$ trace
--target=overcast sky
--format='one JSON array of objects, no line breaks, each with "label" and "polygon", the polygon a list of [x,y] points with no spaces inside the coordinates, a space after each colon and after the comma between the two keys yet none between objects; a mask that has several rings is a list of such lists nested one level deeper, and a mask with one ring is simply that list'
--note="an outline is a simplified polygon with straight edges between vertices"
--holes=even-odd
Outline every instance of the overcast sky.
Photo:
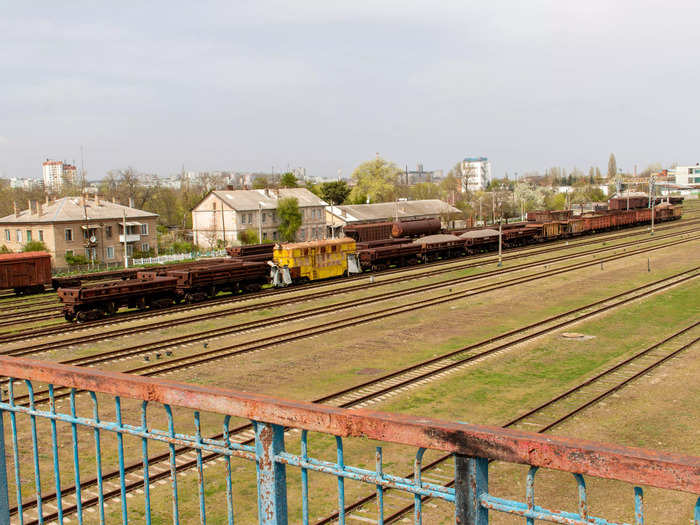
[{"label": "overcast sky", "polygon": [[441,2],[384,1],[335,3],[327,0],[292,2],[263,1],[189,2],[181,7],[174,2],[84,2],[3,2],[0,21],[0,171],[4,176],[40,177],[44,157],[79,161],[83,144],[89,179],[101,178],[108,170],[127,166],[167,176],[181,169],[263,171],[303,165],[311,176],[349,175],[356,165],[378,153],[402,166],[422,162],[426,169],[446,169],[468,155],[488,155],[498,176],[559,165],[586,169],[593,163],[605,171],[610,151],[625,169],[655,161],[686,164],[700,161],[700,25],[700,1],[651,1],[637,0]]}]

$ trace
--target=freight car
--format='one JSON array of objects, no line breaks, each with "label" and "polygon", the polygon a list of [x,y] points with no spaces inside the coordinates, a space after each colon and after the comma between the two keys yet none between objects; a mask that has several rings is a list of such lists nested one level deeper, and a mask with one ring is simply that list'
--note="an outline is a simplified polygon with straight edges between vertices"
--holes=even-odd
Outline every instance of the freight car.
[{"label": "freight car", "polygon": [[233,293],[257,291],[268,281],[268,265],[263,262],[242,262],[231,261],[204,266],[200,265],[187,269],[151,270],[140,270],[135,279],[131,279],[94,285],[59,288],[58,293],[59,300],[63,303],[63,314],[67,321],[87,321],[114,314],[118,310],[123,307],[144,309],[149,308],[163,308],[182,301],[195,302],[214,297],[219,291],[227,291]]},{"label": "freight car", "polygon": [[260,243],[262,244],[246,245],[225,248],[228,255],[234,260],[243,261],[268,261],[272,259],[274,247],[274,243]]},{"label": "freight car", "polygon": [[45,292],[45,286],[51,282],[51,255],[46,252],[25,252],[23,253],[0,254],[0,289],[12,289],[18,296]]},{"label": "freight car", "polygon": [[391,236],[395,238],[404,237],[420,237],[437,234],[441,232],[441,223],[439,219],[433,218],[421,219],[396,222],[393,223],[391,231]]},{"label": "freight car", "polygon": [[359,263],[363,271],[380,271],[392,266],[405,266],[419,263],[421,257],[422,247],[420,244],[414,244],[409,242],[408,244],[403,244],[383,246],[362,249],[358,250]]},{"label": "freight car", "polygon": [[385,222],[381,222],[362,224],[356,224],[345,226],[343,229],[345,236],[359,242],[377,241],[391,238],[393,222],[383,221]]},{"label": "freight car", "polygon": [[148,280],[134,279],[88,286],[59,288],[58,293],[59,300],[63,303],[62,311],[66,320],[79,322],[95,320],[107,315],[112,315],[119,309],[123,307],[144,309],[165,307],[174,303],[177,279],[173,277],[161,276],[156,276]]}]

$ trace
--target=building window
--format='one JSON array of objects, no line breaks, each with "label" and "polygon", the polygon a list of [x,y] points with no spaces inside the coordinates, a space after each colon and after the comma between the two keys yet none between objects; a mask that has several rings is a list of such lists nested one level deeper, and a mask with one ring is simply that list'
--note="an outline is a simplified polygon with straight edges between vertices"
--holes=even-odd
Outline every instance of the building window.
[{"label": "building window", "polygon": [[267,240],[267,232],[263,232],[263,240]]},{"label": "building window", "polygon": [[262,212],[262,222],[265,223],[267,217],[265,212]]},{"label": "building window", "polygon": [[216,201],[213,201],[212,204],[212,210],[216,211],[217,207],[217,205]]},{"label": "building window", "polygon": [[273,231],[273,240],[277,240],[278,236],[278,235],[277,231]]},{"label": "building window", "polygon": [[22,234],[21,230],[16,230],[16,239],[18,243],[21,243],[22,241]]},{"label": "building window", "polygon": [[246,214],[241,214],[241,224],[245,224],[246,222]]},{"label": "building window", "polygon": [[127,256],[133,256],[133,244],[127,244],[126,249]]},{"label": "building window", "polygon": [[38,230],[38,237],[39,241],[43,242],[44,241],[43,230]]},{"label": "building window", "polygon": [[65,237],[65,241],[72,241],[73,239],[73,230],[69,228],[66,228],[64,233]]},{"label": "building window", "polygon": [[148,224],[141,224],[141,235],[148,235]]},{"label": "building window", "polygon": [[107,247],[106,250],[106,255],[107,259],[114,259],[114,247]]},{"label": "building window", "polygon": [[112,238],[112,226],[106,226],[105,229],[105,235],[108,239]]},{"label": "building window", "polygon": [[11,239],[11,231],[9,229],[5,229],[5,240],[10,241]]},{"label": "building window", "polygon": [[27,230],[26,233],[26,238],[27,242],[31,242],[32,240],[32,232],[31,230]]},{"label": "building window", "polygon": [[150,248],[149,245],[149,243],[142,243],[141,246],[141,251],[144,252],[148,252]]}]

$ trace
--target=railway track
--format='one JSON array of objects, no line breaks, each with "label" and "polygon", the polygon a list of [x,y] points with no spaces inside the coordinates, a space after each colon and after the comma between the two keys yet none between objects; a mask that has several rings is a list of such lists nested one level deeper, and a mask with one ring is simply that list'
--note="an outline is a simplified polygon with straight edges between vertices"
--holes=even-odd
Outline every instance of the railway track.
[{"label": "railway track", "polygon": [[[499,354],[514,346],[611,310],[698,277],[699,267],[627,291],[542,320],[536,323],[492,337],[438,357],[433,358],[316,399],[311,401],[347,408],[365,406],[378,402],[395,393],[442,377],[447,374],[477,363],[491,356]],[[512,426],[523,423],[535,414],[540,414],[555,402],[571,396],[585,386],[590,386],[597,379],[611,374],[634,362],[639,363],[644,356],[657,356],[655,351],[682,334],[689,333],[700,324],[696,323],[648,349],[631,357],[535,409],[529,411],[506,424]],[[170,477],[169,453],[149,457],[149,478],[151,484]],[[118,470],[103,474],[104,500],[119,499],[121,493]],[[129,492],[143,488],[143,465],[140,461],[126,466],[125,470],[129,480],[125,488]],[[176,451],[176,468],[179,473],[196,467],[195,451],[186,447],[179,447]],[[77,512],[76,487],[72,485],[61,490],[64,516]],[[231,430],[230,436],[233,441],[251,443],[254,433],[251,425],[241,425]],[[98,496],[81,499],[83,508],[100,504]],[[81,492],[97,485],[97,478],[81,481]],[[352,512],[371,501],[372,495],[368,498],[349,506],[347,512]],[[23,506],[25,513],[36,508],[36,501],[28,501]],[[204,454],[203,461],[207,463],[218,459],[217,454]],[[43,502],[56,502],[56,493],[43,496]],[[35,512],[25,523],[39,523]],[[55,519],[57,515],[49,513],[42,518],[47,521]],[[440,463],[425,466],[424,471],[439,467]],[[635,379],[627,376],[618,388]],[[647,371],[661,363],[644,364]],[[672,355],[666,354],[664,361],[683,350],[679,350]],[[71,406],[75,405],[75,397],[71,396]],[[211,439],[222,438],[220,433]],[[579,406],[577,413],[586,408]],[[447,458],[440,458],[444,464]],[[15,507],[11,512],[18,513]]]},{"label": "railway track", "polygon": [[[203,309],[223,304],[250,300],[271,295],[292,293],[300,290],[297,286],[284,289],[269,289],[262,292],[232,296],[228,295],[199,304],[175,306],[164,310],[155,310],[123,312],[107,319],[84,323],[80,326],[92,326],[109,325],[119,321],[128,321],[132,319],[141,319],[169,314]],[[581,242],[573,241],[556,241],[548,244],[548,248],[540,249],[530,246],[506,250],[507,255],[503,256],[504,261],[525,256],[532,256],[559,250],[569,249],[596,244],[640,234],[645,232],[632,233],[632,230],[642,229],[646,227],[627,229],[623,234],[610,232]],[[0,327],[62,318],[60,304],[53,307],[29,312],[30,316],[18,318],[16,313],[4,314],[0,311]],[[422,264],[419,268],[438,267],[459,264],[458,258]],[[663,226],[655,230],[660,231],[697,224],[700,220],[690,220]],[[308,284],[304,286],[302,290],[331,286],[341,281],[331,281]],[[412,271],[410,267],[402,267],[375,273],[381,276]],[[59,332],[66,331],[63,322],[60,326],[48,327],[34,330],[45,335],[51,331]],[[486,258],[482,264],[488,264],[497,261],[497,257],[490,254],[470,257]],[[366,274],[345,278],[344,282],[365,278]],[[641,241],[631,241],[625,245],[634,244]],[[4,336],[0,334],[0,343]],[[43,315],[33,315],[39,313]]]},{"label": "railway track", "polygon": [[[540,433],[544,433],[565,422],[685,351],[700,348],[700,332],[698,328],[700,322],[696,322],[620,362],[579,383],[566,391],[502,424],[502,428],[511,428]],[[443,471],[454,472],[454,456],[446,453],[422,467],[420,479],[447,487],[453,486],[453,481],[443,482],[448,477],[436,473]],[[383,493],[384,511],[384,524],[394,523],[414,509],[413,503],[407,505],[405,498],[395,497],[395,491],[385,489]],[[348,504],[344,509],[343,515],[345,520],[356,515],[368,521],[367,515],[375,511],[376,492]],[[315,521],[315,525],[324,525],[339,522],[339,512]],[[412,478],[414,473],[405,473],[403,477]],[[431,498],[424,497],[421,501],[426,502]]]},{"label": "railway track", "polygon": [[[312,326],[265,337],[190,354],[130,369],[125,372],[148,375],[177,371],[185,367],[196,366],[222,358],[236,356],[264,349],[276,345],[294,341],[412,311],[525,283],[627,256],[635,255],[634,250],[620,255],[615,255],[589,262],[581,262],[532,275],[519,276],[493,283],[488,283],[456,292],[452,291],[432,298],[418,300],[408,304],[388,307],[379,310],[330,321]],[[61,363],[82,366],[93,366],[102,363],[130,358],[147,353],[159,352],[167,356],[170,349],[183,345],[246,332],[253,330],[283,325],[292,321],[336,313],[343,310],[425,292],[476,280],[482,279],[482,275],[463,277],[438,283],[428,284],[406,290],[390,291],[368,297],[359,298],[271,317],[161,340],[156,343],[134,345],[87,356],[61,361]],[[46,343],[5,351],[5,355],[24,356],[43,351],[85,342],[83,338],[78,341],[70,340],[58,344]],[[110,334],[96,334],[89,336],[90,340],[102,339]]]},{"label": "railway track", "polygon": [[[365,290],[414,279],[425,278],[460,270],[483,266],[483,262],[479,261],[422,272],[418,275],[404,275],[367,284],[366,279],[359,283],[351,284],[340,289],[334,289],[310,293],[291,298],[272,299],[271,301],[244,306],[233,305],[229,308],[195,315],[184,318],[158,321],[141,326],[121,327],[105,330],[90,334],[79,335],[57,341],[42,342],[31,345],[24,345],[20,350],[10,350],[3,353],[10,355],[23,355],[101,340],[127,334],[131,335],[158,329],[171,327],[238,314],[265,308],[278,307],[325,297],[333,297],[342,293],[347,293],[357,290]],[[639,250],[626,251],[627,246],[637,246],[696,232],[696,228],[643,240],[559,256],[542,261],[529,262],[514,266],[487,271],[474,276],[460,277],[434,284],[425,285],[411,289],[417,291],[433,289],[437,287],[453,285],[468,281],[481,279],[534,267],[551,264],[559,261],[584,257],[622,249],[627,255]],[[115,322],[107,320],[90,323],[32,330],[0,336],[0,343],[6,343],[33,338],[44,338],[49,335],[84,331]],[[387,294],[378,294],[386,297]]]}]

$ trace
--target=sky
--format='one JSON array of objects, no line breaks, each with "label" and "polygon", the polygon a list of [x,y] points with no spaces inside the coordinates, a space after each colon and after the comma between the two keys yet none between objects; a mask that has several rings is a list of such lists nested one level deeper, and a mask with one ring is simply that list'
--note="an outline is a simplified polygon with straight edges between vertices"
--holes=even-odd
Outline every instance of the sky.
[{"label": "sky", "polygon": [[0,174],[5,177],[41,177],[41,162],[46,158],[80,162],[82,148],[89,180],[100,179],[108,170],[128,167],[165,176],[185,170],[278,171],[302,165],[312,177],[349,176],[358,164],[379,155],[402,166],[447,170],[465,156],[488,156],[496,176],[557,166],[587,170],[593,164],[606,171],[609,154],[614,151],[619,167],[627,170],[653,162],[689,164],[700,161],[700,67],[700,2],[675,0],[501,1],[416,2],[409,0],[362,2],[305,1],[95,2],[0,2]]}]

